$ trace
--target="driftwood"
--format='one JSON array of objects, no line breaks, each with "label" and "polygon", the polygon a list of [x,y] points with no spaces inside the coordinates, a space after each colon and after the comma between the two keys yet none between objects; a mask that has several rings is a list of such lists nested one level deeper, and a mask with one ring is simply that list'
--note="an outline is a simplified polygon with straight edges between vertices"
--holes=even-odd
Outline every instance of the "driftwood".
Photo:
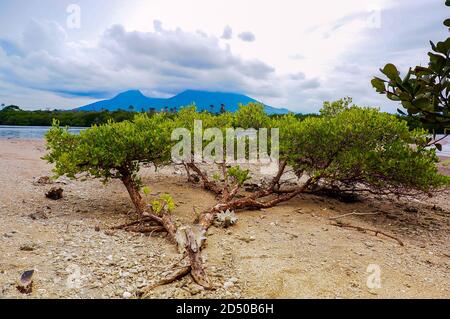
[{"label": "driftwood", "polygon": [[346,228],[348,228],[355,229],[362,232],[373,232],[376,237],[379,233],[380,234],[386,237],[396,240],[399,244],[400,246],[404,246],[404,243],[399,239],[393,236],[379,230],[366,228],[343,223],[339,222],[335,222],[337,223],[330,224],[337,227]]}]

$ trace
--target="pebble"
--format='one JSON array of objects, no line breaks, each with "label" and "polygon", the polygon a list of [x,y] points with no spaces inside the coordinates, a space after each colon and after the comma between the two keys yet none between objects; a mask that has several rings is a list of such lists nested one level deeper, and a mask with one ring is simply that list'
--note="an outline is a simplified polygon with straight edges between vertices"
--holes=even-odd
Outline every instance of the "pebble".
[{"label": "pebble", "polygon": [[126,292],[123,293],[123,298],[125,299],[129,299],[133,296],[132,295],[131,293],[126,291]]},{"label": "pebble", "polygon": [[370,248],[374,247],[374,243],[368,241],[363,243],[365,244],[365,245]]},{"label": "pebble", "polygon": [[226,289],[227,290],[233,287],[234,285],[234,283],[230,281],[226,281],[228,282],[225,282],[223,286],[225,290]]}]

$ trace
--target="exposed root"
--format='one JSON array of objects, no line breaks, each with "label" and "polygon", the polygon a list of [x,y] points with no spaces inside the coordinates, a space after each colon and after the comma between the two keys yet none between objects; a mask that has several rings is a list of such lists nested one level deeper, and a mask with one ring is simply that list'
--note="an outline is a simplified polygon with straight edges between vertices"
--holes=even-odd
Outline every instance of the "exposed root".
[{"label": "exposed root", "polygon": [[355,212],[351,213],[345,214],[339,216],[333,217],[328,218],[331,220],[335,220],[346,217],[351,216],[364,216],[373,215],[377,215],[381,214],[381,212],[369,213],[360,213]]},{"label": "exposed root", "polygon": [[203,264],[201,253],[201,248],[197,241],[193,232],[191,228],[187,228],[186,231],[186,239],[187,239],[185,247],[187,253],[190,261],[191,267],[191,274],[195,282],[202,286],[206,289],[212,289],[210,281],[204,269]]},{"label": "exposed root", "polygon": [[150,285],[142,289],[137,293],[138,297],[143,298],[147,298],[150,294],[151,291],[160,286],[162,286],[167,285],[180,279],[190,274],[191,270],[191,266],[186,266],[178,269],[173,272],[173,273],[159,281],[158,283]]},{"label": "exposed root", "polygon": [[391,235],[385,233],[379,230],[374,229],[370,229],[358,226],[356,226],[339,222],[337,222],[333,224],[330,224],[337,227],[346,228],[348,228],[355,229],[362,232],[373,232],[376,237],[379,233],[380,234],[386,237],[396,240],[399,244],[400,246],[404,246],[404,243],[399,239]]},{"label": "exposed root", "polygon": [[145,218],[143,219],[142,219],[135,221],[120,225],[112,227],[110,228],[113,230],[119,230],[126,229],[130,227],[145,223],[145,222],[149,222],[153,220],[149,218]]},{"label": "exposed root", "polygon": [[146,226],[139,225],[135,226],[131,226],[127,228],[123,229],[129,232],[139,233],[148,234],[159,233],[163,232],[167,232],[167,231],[164,227],[160,226]]}]

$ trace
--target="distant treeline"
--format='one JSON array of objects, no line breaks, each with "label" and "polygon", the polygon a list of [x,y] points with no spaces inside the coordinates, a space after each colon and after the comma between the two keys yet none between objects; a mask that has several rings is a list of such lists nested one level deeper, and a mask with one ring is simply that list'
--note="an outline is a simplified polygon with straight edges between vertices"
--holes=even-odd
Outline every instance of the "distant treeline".
[{"label": "distant treeline", "polygon": [[[41,110],[33,111],[26,111],[21,109],[17,106],[8,106],[0,111],[0,125],[31,126],[51,126],[54,118],[55,119],[59,120],[61,126],[82,127],[89,127],[95,124],[101,124],[106,123],[110,120],[117,122],[134,119],[133,118],[136,112],[122,110],[112,111],[102,110],[104,111],[62,111],[58,110],[48,111]],[[319,115],[312,114],[308,115],[298,114],[297,118],[303,118]],[[147,112],[151,115],[156,112],[151,110]]]},{"label": "distant treeline", "polygon": [[54,118],[55,119],[59,120],[62,126],[83,127],[89,127],[95,124],[107,123],[109,119],[118,122],[133,119],[134,114],[128,111],[120,110],[112,112],[108,111],[95,112],[73,111],[61,111],[57,110],[51,111],[40,110],[34,111],[25,111],[16,106],[8,106],[0,111],[0,125],[33,126],[51,126]]},{"label": "distant treeline", "polygon": [[[61,126],[82,127],[89,127],[95,124],[103,124],[111,120],[115,122],[119,122],[132,119],[136,113],[124,110],[110,111],[106,110],[100,111],[66,111],[56,110],[50,111],[46,110],[26,111],[17,106],[12,105],[3,108],[0,112],[0,125],[31,126],[51,126],[54,118],[59,120]],[[405,116],[398,115],[398,117],[407,121],[410,128],[424,127],[419,120]],[[314,114],[297,114],[296,117],[302,119],[310,117],[317,117],[320,115]],[[432,125],[426,127],[430,132],[434,131]],[[436,134],[442,134],[443,130],[435,129]],[[147,112],[150,114],[156,112],[152,110]],[[271,115],[274,117],[281,115]]]}]

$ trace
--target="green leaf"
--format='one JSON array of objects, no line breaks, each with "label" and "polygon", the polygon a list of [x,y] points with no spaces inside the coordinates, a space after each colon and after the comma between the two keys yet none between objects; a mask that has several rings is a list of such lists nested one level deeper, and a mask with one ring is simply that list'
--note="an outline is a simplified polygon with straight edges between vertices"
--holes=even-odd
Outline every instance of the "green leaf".
[{"label": "green leaf", "polygon": [[447,54],[450,49],[450,41],[446,41],[444,42],[438,42],[436,46],[436,50],[435,51],[440,53],[444,55],[448,55]]},{"label": "green leaf", "polygon": [[435,144],[436,149],[441,152],[442,152],[442,148],[443,149],[441,144],[437,143],[438,144]]},{"label": "green leaf", "polygon": [[386,92],[385,81],[379,78],[374,78],[371,82],[373,87],[375,88],[377,92],[382,93]]},{"label": "green leaf", "polygon": [[380,71],[384,74],[391,80],[394,81],[400,81],[399,72],[394,64],[388,64]]},{"label": "green leaf", "polygon": [[433,51],[437,51],[437,47],[436,46],[431,40],[430,43],[430,44]]},{"label": "green leaf", "polygon": [[142,188],[142,192],[146,195],[149,195],[150,193],[151,192],[149,187],[147,186],[146,186]]},{"label": "green leaf", "polygon": [[429,99],[425,97],[421,97],[423,98],[419,98],[412,101],[412,104],[416,107],[420,109],[424,109],[428,108],[431,104]]},{"label": "green leaf", "polygon": [[444,25],[448,27],[450,27],[450,19],[446,19],[444,22]]},{"label": "green leaf", "polygon": [[429,75],[433,74],[433,71],[430,69],[426,67],[418,66],[416,66],[414,70],[414,73],[418,76]]}]

